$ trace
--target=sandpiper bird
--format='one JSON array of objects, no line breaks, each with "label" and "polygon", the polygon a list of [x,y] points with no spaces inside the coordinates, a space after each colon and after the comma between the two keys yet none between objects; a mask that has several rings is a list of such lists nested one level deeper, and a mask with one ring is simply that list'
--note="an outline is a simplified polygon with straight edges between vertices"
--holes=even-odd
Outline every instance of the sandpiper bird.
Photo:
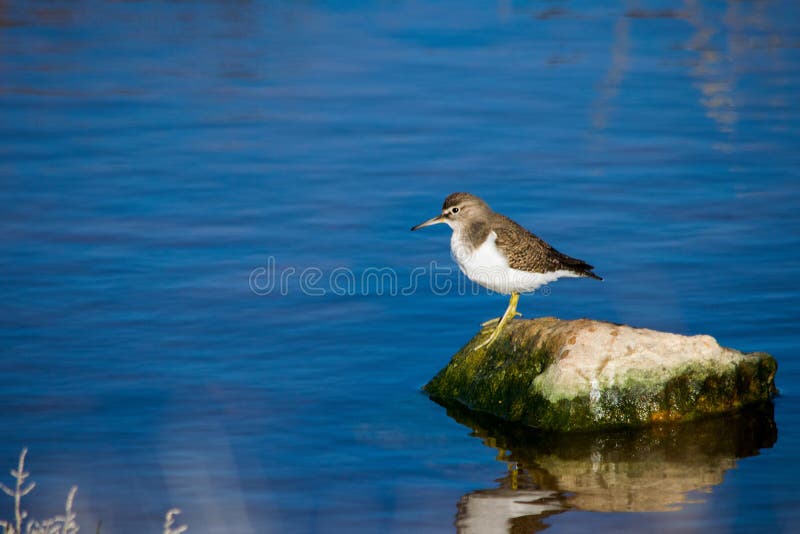
[{"label": "sandpiper bird", "polygon": [[563,277],[585,277],[602,280],[586,262],[563,254],[512,220],[494,211],[481,199],[469,193],[459,192],[449,195],[444,201],[441,214],[411,228],[412,231],[435,224],[444,223],[452,228],[451,253],[463,273],[471,280],[495,292],[511,295],[509,305],[502,317],[485,323],[486,326],[497,320],[497,325],[489,337],[478,346],[476,350],[494,342],[505,325],[517,315],[516,308],[520,293],[532,292],[543,285]]}]

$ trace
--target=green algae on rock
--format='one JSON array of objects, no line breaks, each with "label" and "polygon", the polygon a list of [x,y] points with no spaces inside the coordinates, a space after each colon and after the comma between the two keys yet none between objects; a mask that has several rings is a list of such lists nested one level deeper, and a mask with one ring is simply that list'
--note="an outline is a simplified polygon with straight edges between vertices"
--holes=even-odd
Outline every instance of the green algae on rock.
[{"label": "green algae on rock", "polygon": [[585,319],[565,321],[547,317],[531,320],[515,320],[508,324],[493,345],[473,351],[487,333],[482,330],[424,387],[428,395],[446,402],[457,402],[473,410],[487,412],[506,420],[548,430],[565,431],[583,431],[607,428],[640,426],[659,422],[691,420],[736,410],[747,405],[767,400],[776,392],[774,381],[778,363],[767,353],[745,353],[722,347],[710,336],[686,336]]}]

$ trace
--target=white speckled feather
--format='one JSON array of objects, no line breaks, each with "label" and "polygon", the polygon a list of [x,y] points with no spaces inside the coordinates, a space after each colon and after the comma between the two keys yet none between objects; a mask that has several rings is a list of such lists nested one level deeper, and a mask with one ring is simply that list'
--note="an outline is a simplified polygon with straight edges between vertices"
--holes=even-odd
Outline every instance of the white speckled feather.
[{"label": "white speckled feather", "polygon": [[543,273],[536,273],[510,268],[506,258],[495,245],[497,235],[493,230],[489,235],[484,243],[473,250],[464,240],[458,227],[453,227],[453,233],[451,239],[451,254],[463,273],[471,280],[493,291],[503,294],[531,292],[548,283],[563,277],[579,277],[576,273],[566,270],[560,270]]}]

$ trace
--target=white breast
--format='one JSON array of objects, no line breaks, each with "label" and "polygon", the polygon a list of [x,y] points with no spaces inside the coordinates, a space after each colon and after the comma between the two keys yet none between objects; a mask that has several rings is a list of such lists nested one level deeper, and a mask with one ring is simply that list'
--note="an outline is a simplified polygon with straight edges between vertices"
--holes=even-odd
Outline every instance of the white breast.
[{"label": "white breast", "polygon": [[497,236],[495,232],[491,232],[485,242],[476,249],[472,249],[463,241],[461,233],[455,229],[451,238],[451,253],[463,273],[471,280],[493,291],[503,294],[531,292],[548,283],[563,277],[574,277],[579,276],[571,271],[562,270],[545,273],[533,273],[511,268],[506,259],[500,252],[495,243]]}]

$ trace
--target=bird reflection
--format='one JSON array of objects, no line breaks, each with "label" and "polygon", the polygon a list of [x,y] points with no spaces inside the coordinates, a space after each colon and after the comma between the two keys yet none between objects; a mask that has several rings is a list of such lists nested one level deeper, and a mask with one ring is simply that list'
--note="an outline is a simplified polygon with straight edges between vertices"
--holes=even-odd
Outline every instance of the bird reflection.
[{"label": "bird reflection", "polygon": [[563,497],[558,492],[539,489],[531,477],[514,465],[509,471],[508,475],[499,481],[500,488],[474,491],[463,496],[459,501],[456,522],[457,531],[462,534],[503,534],[507,532],[538,532],[549,527],[544,521],[546,517],[563,512],[566,508]]}]

